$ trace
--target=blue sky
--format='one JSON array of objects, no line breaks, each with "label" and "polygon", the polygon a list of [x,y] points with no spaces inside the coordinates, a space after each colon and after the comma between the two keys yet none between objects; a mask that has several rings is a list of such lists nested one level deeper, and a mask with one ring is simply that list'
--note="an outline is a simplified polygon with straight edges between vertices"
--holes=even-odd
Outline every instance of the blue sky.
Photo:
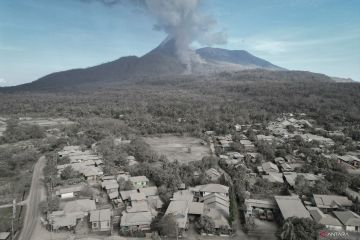
[{"label": "blue sky", "polygon": [[[0,0],[0,85],[15,85],[35,80],[49,73],[74,68],[86,67],[117,59],[122,56],[133,55],[141,56],[155,47],[167,36],[163,33],[153,30],[154,20],[138,11],[121,6],[107,7],[97,3],[90,4],[75,0]],[[226,32],[228,43],[217,47],[232,49],[244,49],[279,66],[294,70],[306,70],[323,73],[333,76],[348,77],[360,81],[360,1],[356,0],[205,0],[201,10],[215,16],[218,22],[217,28]],[[199,43],[192,44],[198,48]]]}]

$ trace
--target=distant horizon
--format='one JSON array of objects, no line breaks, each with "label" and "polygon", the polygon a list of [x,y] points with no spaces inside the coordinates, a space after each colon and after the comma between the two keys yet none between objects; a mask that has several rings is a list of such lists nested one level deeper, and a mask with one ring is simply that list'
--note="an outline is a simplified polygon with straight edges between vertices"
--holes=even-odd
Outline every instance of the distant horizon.
[{"label": "distant horizon", "polygon": [[[0,2],[0,86],[14,86],[34,81],[51,73],[74,69],[91,67],[127,56],[142,56],[158,46],[168,36],[164,31],[154,31],[156,20],[138,10],[119,5],[109,7],[94,1],[89,3],[79,0],[50,1],[40,0],[5,0]],[[344,1],[336,0],[305,0],[301,1],[273,0],[255,0],[231,1],[208,0],[201,5],[199,11],[213,16],[216,21],[212,27],[226,36],[226,41],[211,42],[195,40],[191,45],[195,49],[208,46],[232,50],[244,50],[275,65],[291,70],[306,71],[324,74],[328,76],[360,81],[360,13],[360,2],[353,0]]]}]

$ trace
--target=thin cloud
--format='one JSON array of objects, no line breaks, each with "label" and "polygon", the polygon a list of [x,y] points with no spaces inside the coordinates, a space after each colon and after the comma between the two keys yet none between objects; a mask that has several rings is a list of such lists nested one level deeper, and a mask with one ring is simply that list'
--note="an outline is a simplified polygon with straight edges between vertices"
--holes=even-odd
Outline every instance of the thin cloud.
[{"label": "thin cloud", "polygon": [[262,39],[261,37],[239,38],[233,38],[229,39],[229,43],[234,46],[240,48],[245,48],[250,50],[268,54],[272,55],[276,55],[291,51],[293,49],[297,49],[305,47],[313,47],[320,46],[326,44],[334,44],[353,40],[360,39],[360,31],[356,31],[349,35],[346,35],[333,37],[321,38],[309,40],[292,40]]}]

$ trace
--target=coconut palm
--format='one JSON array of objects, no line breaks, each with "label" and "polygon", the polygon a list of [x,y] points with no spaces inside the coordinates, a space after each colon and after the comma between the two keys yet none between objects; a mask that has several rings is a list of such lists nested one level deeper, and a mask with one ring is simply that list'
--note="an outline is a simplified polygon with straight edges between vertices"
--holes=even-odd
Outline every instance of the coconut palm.
[{"label": "coconut palm", "polygon": [[281,231],[280,238],[283,240],[297,240],[295,232],[295,227],[293,223],[293,219],[292,218],[288,218],[285,222],[283,226]]}]

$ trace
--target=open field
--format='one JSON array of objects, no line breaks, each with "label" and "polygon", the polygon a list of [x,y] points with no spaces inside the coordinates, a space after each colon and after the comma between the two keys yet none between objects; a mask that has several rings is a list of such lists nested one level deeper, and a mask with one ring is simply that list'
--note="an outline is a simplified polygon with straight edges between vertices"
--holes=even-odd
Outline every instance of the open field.
[{"label": "open field", "polygon": [[65,118],[20,118],[21,122],[21,123],[33,125],[38,125],[42,127],[54,127],[60,125],[71,125],[75,123]]},{"label": "open field", "polygon": [[148,137],[144,138],[145,142],[151,146],[153,150],[157,152],[160,155],[165,155],[169,161],[173,161],[177,160],[181,163],[187,164],[192,161],[197,161],[201,160],[205,156],[210,155],[210,149],[208,145],[201,145],[201,139],[196,138],[192,137],[179,137],[171,135],[164,135],[161,137]]}]

